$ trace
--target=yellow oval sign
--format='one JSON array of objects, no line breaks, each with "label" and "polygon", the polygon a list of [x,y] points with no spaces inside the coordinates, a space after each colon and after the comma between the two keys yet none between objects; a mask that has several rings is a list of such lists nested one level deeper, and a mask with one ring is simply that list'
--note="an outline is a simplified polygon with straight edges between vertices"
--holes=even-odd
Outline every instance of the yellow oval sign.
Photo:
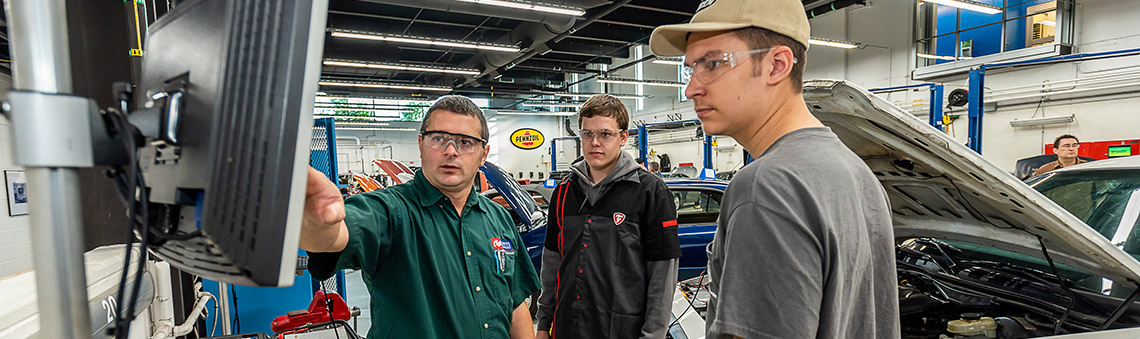
[{"label": "yellow oval sign", "polygon": [[544,143],[545,139],[542,133],[537,130],[528,128],[520,129],[512,133],[511,137],[511,141],[513,145],[521,149],[534,149],[539,147]]}]

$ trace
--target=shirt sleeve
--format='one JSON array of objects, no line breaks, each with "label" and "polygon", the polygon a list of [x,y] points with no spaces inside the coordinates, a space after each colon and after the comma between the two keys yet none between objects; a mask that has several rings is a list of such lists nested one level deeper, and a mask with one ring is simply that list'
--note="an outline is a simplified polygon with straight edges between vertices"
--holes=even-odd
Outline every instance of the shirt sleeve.
[{"label": "shirt sleeve", "polygon": [[643,254],[646,261],[658,261],[679,258],[681,253],[678,237],[676,207],[672,194],[661,179],[654,178],[655,184],[649,188],[649,196],[645,201],[647,205],[645,209],[645,214],[641,228]]},{"label": "shirt sleeve", "polygon": [[[509,216],[507,211],[500,206],[496,206],[500,221],[512,229],[513,243],[520,245],[516,250],[515,269],[514,281],[511,284],[511,310],[524,302],[526,298],[531,296],[535,292],[541,290],[541,284],[537,273],[529,256],[522,238],[514,224],[513,220]],[[537,300],[532,300],[532,302],[537,302]]]},{"label": "shirt sleeve", "polygon": [[332,276],[338,271],[344,269],[361,269],[369,276],[374,275],[380,264],[387,255],[392,241],[392,224],[398,223],[398,218],[393,217],[391,205],[383,201],[379,196],[372,194],[361,194],[349,198],[345,202],[346,215],[345,223],[349,232],[349,238],[345,248],[340,252],[329,253],[309,252],[310,259],[309,270],[314,279],[325,280]]},{"label": "shirt sleeve", "polygon": [[[777,211],[755,202],[747,202],[735,206],[727,215],[723,225],[725,232],[723,247],[723,268],[719,278],[719,293],[715,306],[716,317],[708,326],[709,338],[716,338],[736,336],[750,338],[814,338],[817,330],[822,299],[822,281],[824,273],[821,256],[822,250],[815,233],[803,219],[785,211]],[[765,260],[757,260],[761,255]]]},{"label": "shirt sleeve", "polygon": [[564,185],[571,185],[565,180],[557,186],[551,196],[551,200],[548,205],[547,218],[547,225],[544,245],[545,249],[559,253],[559,241],[558,236],[561,230],[559,226],[562,219],[561,206],[562,199],[561,195],[565,194],[564,189]]}]

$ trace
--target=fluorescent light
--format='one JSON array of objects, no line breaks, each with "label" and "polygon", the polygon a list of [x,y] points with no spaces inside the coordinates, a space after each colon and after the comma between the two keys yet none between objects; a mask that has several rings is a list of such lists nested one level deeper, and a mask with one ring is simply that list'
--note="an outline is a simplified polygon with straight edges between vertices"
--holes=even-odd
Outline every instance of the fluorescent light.
[{"label": "fluorescent light", "polygon": [[1039,24],[1052,27],[1056,27],[1056,22],[1052,20],[1043,20],[1036,23],[1038,23]]},{"label": "fluorescent light", "polygon": [[674,81],[652,80],[643,80],[620,78],[599,78],[597,81],[601,83],[631,84],[638,84],[654,86],[671,87],[678,87],[682,88],[687,86],[685,83]]},{"label": "fluorescent light", "polygon": [[523,103],[523,106],[538,107],[558,107],[575,108],[579,108],[582,104],[567,104],[549,103],[545,103],[537,102],[535,103]]},{"label": "fluorescent light", "polygon": [[839,48],[846,49],[854,49],[859,47],[857,43],[821,38],[809,38],[809,44],[822,46]]},{"label": "fluorescent light", "polygon": [[393,131],[410,132],[414,132],[419,130],[412,128],[363,128],[347,127],[345,128],[337,128],[337,130],[348,130],[371,131]]},{"label": "fluorescent light", "polygon": [[667,58],[657,57],[651,62],[656,64],[673,65],[683,65],[683,63],[682,59],[678,58]]},{"label": "fluorescent light", "polygon": [[[346,111],[364,111],[373,113],[373,116],[384,117],[398,117],[400,113],[406,112],[410,112],[412,109],[381,109],[367,108],[345,107],[313,107],[317,110],[330,110],[335,111],[339,110]],[[315,113],[318,114],[324,114],[322,113]]]},{"label": "fluorescent light", "polygon": [[346,119],[362,119],[369,120],[390,121],[394,121],[399,119],[399,117],[390,117],[368,116],[340,115],[316,114],[312,117],[317,118],[323,118]]},{"label": "fluorescent light", "polygon": [[581,16],[585,14],[585,11],[580,9],[567,7],[561,7],[523,3],[519,2],[498,0],[459,0],[459,1],[485,4],[489,5],[544,12],[549,13],[576,16]]},{"label": "fluorescent light", "polygon": [[[415,98],[393,97],[357,97],[335,96],[320,95],[315,98],[319,99],[340,100],[392,100],[399,101],[422,102],[430,102],[434,100],[425,98]],[[327,103],[325,102],[316,102],[319,103]]]},{"label": "fluorescent light", "polygon": [[932,59],[942,60],[953,61],[957,61],[958,59],[952,56],[943,56],[921,53],[917,53],[917,57],[921,58]]},{"label": "fluorescent light", "polygon": [[589,93],[579,92],[575,93],[571,92],[563,92],[561,93],[553,93],[555,96],[580,98],[583,97],[592,97],[599,94],[608,94],[617,98],[622,99],[643,99],[647,97],[643,95],[625,94],[607,93]]},{"label": "fluorescent light", "polygon": [[334,121],[336,126],[389,126],[391,123],[381,122],[360,123],[354,122],[340,122]]},{"label": "fluorescent light", "polygon": [[513,115],[536,116],[574,116],[578,114],[575,112],[550,112],[528,111],[510,111],[503,110],[499,111],[496,111],[496,114],[505,115]]},{"label": "fluorescent light", "polygon": [[376,83],[346,82],[320,81],[318,85],[327,86],[356,87],[373,88],[404,89],[414,90],[437,91],[449,92],[453,89],[447,87],[435,86],[411,85],[396,84]]},{"label": "fluorescent light", "polygon": [[1030,127],[1041,126],[1051,124],[1056,124],[1071,123],[1075,121],[1075,115],[1067,115],[1069,116],[1064,116],[1032,119],[1016,120],[1009,121],[1012,127]]},{"label": "fluorescent light", "polygon": [[968,0],[919,0],[921,1],[958,8],[966,10],[974,11],[986,14],[996,14],[1001,13],[1002,8],[991,5]]},{"label": "fluorescent light", "polygon": [[331,36],[336,37],[351,38],[367,40],[385,41],[402,43],[428,45],[459,48],[464,48],[485,50],[516,53],[521,51],[520,47],[509,45],[467,42],[455,40],[437,39],[433,38],[383,34],[332,29]]},{"label": "fluorescent light", "polygon": [[428,72],[453,74],[476,75],[480,74],[479,70],[473,69],[436,67],[405,64],[395,64],[389,63],[367,62],[332,60],[326,60],[322,63],[327,66],[336,66],[379,69],[383,69],[403,71],[409,71]]}]

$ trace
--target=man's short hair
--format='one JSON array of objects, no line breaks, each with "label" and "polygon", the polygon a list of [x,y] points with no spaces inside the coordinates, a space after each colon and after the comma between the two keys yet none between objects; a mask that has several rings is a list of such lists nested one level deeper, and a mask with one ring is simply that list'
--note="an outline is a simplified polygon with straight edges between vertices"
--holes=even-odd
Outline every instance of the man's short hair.
[{"label": "man's short hair", "polygon": [[583,118],[598,116],[609,117],[615,119],[619,128],[623,130],[628,128],[629,120],[629,115],[627,109],[620,99],[608,94],[599,94],[593,96],[584,103],[579,109],[578,119],[579,121],[579,127],[581,127]]},{"label": "man's short hair", "polygon": [[[778,46],[786,46],[790,48],[796,62],[793,63],[789,77],[792,82],[793,88],[798,92],[802,92],[803,86],[803,79],[806,62],[806,47],[793,39],[789,37],[772,31],[767,29],[756,27],[747,27],[733,31],[734,34],[748,45],[749,49],[753,50]],[[759,53],[753,55],[753,60],[759,62],[767,53]],[[753,74],[757,76],[760,74]]]},{"label": "man's short hair", "polygon": [[1060,147],[1061,140],[1070,138],[1076,140],[1078,144],[1080,142],[1078,138],[1070,134],[1064,134],[1062,135],[1057,137],[1054,142],[1053,144],[1055,149]]},{"label": "man's short hair", "polygon": [[638,165],[641,165],[645,163],[644,159],[640,158],[636,158],[635,161]]},{"label": "man's short hair", "polygon": [[648,168],[650,172],[659,172],[660,170],[660,163],[656,162],[657,161],[653,161],[649,163],[649,168]]},{"label": "man's short hair", "polygon": [[457,95],[448,95],[439,98],[428,110],[423,119],[421,126],[421,132],[426,131],[433,113],[438,110],[446,111],[462,115],[477,117],[481,125],[480,138],[485,140],[489,138],[489,131],[488,124],[482,110],[473,102],[468,97]]}]

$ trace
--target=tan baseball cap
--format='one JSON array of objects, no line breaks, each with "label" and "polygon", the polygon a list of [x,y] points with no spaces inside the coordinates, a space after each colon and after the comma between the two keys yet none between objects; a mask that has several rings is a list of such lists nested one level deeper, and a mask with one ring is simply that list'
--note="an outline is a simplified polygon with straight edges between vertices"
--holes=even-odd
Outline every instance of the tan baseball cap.
[{"label": "tan baseball cap", "polygon": [[653,31],[650,40],[650,46],[653,53],[659,56],[684,56],[689,33],[740,29],[747,27],[759,27],[787,36],[807,47],[810,34],[810,27],[804,6],[800,0],[702,0],[690,23],[659,26]]}]

